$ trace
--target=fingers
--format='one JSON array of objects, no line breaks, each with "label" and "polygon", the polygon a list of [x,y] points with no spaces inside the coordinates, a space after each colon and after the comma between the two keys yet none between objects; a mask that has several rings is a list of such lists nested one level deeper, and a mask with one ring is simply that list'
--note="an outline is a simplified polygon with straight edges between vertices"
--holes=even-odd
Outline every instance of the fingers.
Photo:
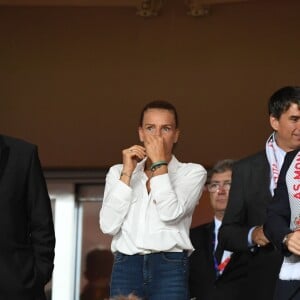
[{"label": "fingers", "polygon": [[147,135],[144,140],[144,144],[146,151],[148,157],[153,161],[155,161],[165,159],[166,154],[165,151],[165,146],[164,141],[162,137],[157,135]]},{"label": "fingers", "polygon": [[300,231],[296,231],[289,234],[286,243],[287,248],[288,246],[289,251],[297,255],[300,255]]},{"label": "fingers", "polygon": [[130,159],[131,160],[135,159],[135,160],[139,161],[143,159],[146,155],[146,149],[142,146],[139,145],[135,145],[123,150],[123,156],[125,159],[126,160]]},{"label": "fingers", "polygon": [[145,159],[146,153],[146,149],[143,147],[139,145],[135,145],[133,146],[128,149],[129,155],[131,158],[136,159],[139,161],[143,159],[144,157]]},{"label": "fingers", "polygon": [[252,235],[252,239],[255,244],[260,247],[266,246],[269,242],[269,241],[265,235],[264,236],[263,228],[262,226],[258,226],[253,230]]}]

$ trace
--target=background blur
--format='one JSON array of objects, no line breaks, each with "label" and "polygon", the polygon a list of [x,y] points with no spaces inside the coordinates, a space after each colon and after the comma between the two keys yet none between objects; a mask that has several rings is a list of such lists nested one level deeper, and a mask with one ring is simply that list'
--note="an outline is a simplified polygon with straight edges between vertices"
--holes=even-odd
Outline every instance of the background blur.
[{"label": "background blur", "polygon": [[[225,157],[239,158],[261,149],[270,131],[268,122],[266,104],[269,97],[275,90],[285,85],[299,84],[300,70],[299,16],[300,0],[263,1],[242,1],[211,5],[210,15],[203,17],[188,16],[184,0],[166,0],[159,17],[145,18],[136,15],[136,7],[125,3],[139,2],[123,0],[125,6],[84,6],[85,1],[73,0],[79,6],[0,6],[0,54],[1,98],[0,127],[2,132],[30,140],[39,145],[42,162],[45,167],[106,167],[119,161],[121,149],[137,142],[137,126],[140,110],[146,102],[156,99],[165,99],[174,103],[178,109],[182,134],[176,155],[182,160],[199,162],[208,166]],[[51,2],[57,4],[65,1],[37,0],[39,4]],[[9,3],[17,0],[0,0]],[[18,0],[25,3],[35,0]]]},{"label": "background blur", "polygon": [[[230,158],[238,159],[262,149],[271,131],[268,120],[267,101],[274,91],[285,85],[299,85],[300,71],[299,13],[300,0],[170,0],[166,1],[132,0],[0,0],[0,97],[1,101],[0,122],[1,133],[21,138],[37,144],[53,202],[57,240],[56,259],[53,280],[48,288],[54,300],[77,300],[87,281],[85,273],[85,261],[87,253],[94,248],[109,249],[110,239],[102,235],[98,227],[98,214],[102,201],[104,179],[108,167],[121,161],[121,150],[137,142],[137,128],[140,111],[146,102],[156,99],[166,99],[177,107],[180,119],[181,137],[175,153],[179,160],[197,162],[208,168],[219,159]],[[193,226],[205,222],[211,218],[207,194],[204,193],[193,219]],[[157,16],[143,18],[143,8],[151,4],[160,9]]]}]

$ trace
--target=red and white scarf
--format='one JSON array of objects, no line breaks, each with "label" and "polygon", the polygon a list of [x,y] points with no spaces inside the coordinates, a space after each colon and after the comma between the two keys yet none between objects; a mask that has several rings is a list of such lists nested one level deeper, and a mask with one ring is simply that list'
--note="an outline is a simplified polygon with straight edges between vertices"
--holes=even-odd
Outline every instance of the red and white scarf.
[{"label": "red and white scarf", "polygon": [[[290,227],[291,231],[300,230],[300,151],[299,151],[292,162],[287,172],[286,177],[286,183],[288,192],[291,214]],[[285,257],[280,270],[279,278],[283,280],[300,280],[300,256],[294,254],[288,257]]]},{"label": "red and white scarf", "polygon": [[269,164],[270,165],[271,175],[270,190],[272,195],[274,194],[273,191],[276,188],[279,175],[281,167],[283,163],[285,152],[278,147],[275,140],[275,132],[273,132],[268,139],[266,143],[266,153]]}]

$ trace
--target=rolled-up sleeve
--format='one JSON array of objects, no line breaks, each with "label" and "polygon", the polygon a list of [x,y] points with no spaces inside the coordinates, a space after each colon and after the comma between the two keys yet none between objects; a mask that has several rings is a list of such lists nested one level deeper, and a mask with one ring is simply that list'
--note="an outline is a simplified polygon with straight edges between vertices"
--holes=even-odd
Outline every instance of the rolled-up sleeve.
[{"label": "rolled-up sleeve", "polygon": [[127,185],[120,180],[120,172],[117,167],[112,167],[109,171],[106,177],[106,182],[103,201],[102,207],[100,211],[100,216],[99,220],[101,229],[104,233],[114,235],[119,231],[126,216],[128,212],[130,205],[132,197],[132,189]]},{"label": "rolled-up sleeve", "polygon": [[206,179],[206,170],[200,165],[189,163],[181,166],[176,173],[159,175],[151,178],[150,184],[151,188],[152,196],[155,200],[158,214],[162,222],[169,222],[173,223],[180,222],[182,218],[189,214],[192,214],[194,209],[200,198]]}]

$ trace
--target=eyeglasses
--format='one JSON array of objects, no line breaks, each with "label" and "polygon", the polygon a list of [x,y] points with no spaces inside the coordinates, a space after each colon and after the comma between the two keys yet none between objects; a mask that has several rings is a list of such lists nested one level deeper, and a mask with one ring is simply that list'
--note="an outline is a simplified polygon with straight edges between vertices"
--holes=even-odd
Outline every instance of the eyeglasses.
[{"label": "eyeglasses", "polygon": [[231,182],[224,182],[223,184],[219,183],[212,183],[208,184],[208,191],[212,193],[214,193],[221,190],[222,188],[225,191],[229,191],[231,186]]}]

